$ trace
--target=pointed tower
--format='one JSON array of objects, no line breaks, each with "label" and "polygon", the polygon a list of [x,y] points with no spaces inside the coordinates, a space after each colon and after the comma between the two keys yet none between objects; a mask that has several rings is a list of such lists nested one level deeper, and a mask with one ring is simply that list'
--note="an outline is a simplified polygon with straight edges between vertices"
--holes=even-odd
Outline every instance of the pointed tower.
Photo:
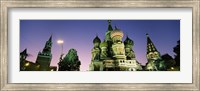
[{"label": "pointed tower", "polygon": [[111,33],[113,30],[111,23],[111,20],[108,20],[108,28],[105,35],[105,42],[106,42],[108,46],[107,47],[107,55],[109,58],[113,56],[113,53],[111,49],[112,49],[111,46],[112,48],[112,44]]},{"label": "pointed tower", "polygon": [[155,46],[151,40],[148,34],[146,34],[147,38],[147,55],[146,53],[148,61],[151,60],[158,60],[156,59],[160,58],[160,54],[157,50]]},{"label": "pointed tower", "polygon": [[52,34],[49,39],[46,43],[44,48],[43,49],[42,53],[44,53],[48,55],[51,55],[51,51],[52,43]]},{"label": "pointed tower", "polygon": [[111,24],[111,20],[108,20],[108,29],[105,35],[106,36],[105,39],[106,43],[107,41],[111,41],[111,39],[110,35],[111,31],[113,31],[112,25]]},{"label": "pointed tower", "polygon": [[148,34],[146,34],[147,38],[147,52],[146,56],[148,61],[146,65],[145,70],[152,71],[157,71],[162,69],[163,71],[164,67],[164,64],[162,60],[161,59],[160,54],[157,50],[155,46],[151,40]]},{"label": "pointed tower", "polygon": [[20,61],[24,61],[27,57],[28,56],[27,51],[27,47],[25,50],[20,53]]},{"label": "pointed tower", "polygon": [[24,64],[26,63],[26,59],[28,55],[27,53],[27,49],[26,49],[21,52],[20,53],[20,71],[24,71],[25,69]]},{"label": "pointed tower", "polygon": [[48,71],[49,69],[50,64],[51,62],[52,56],[51,52],[52,42],[52,34],[47,42],[46,40],[46,42],[45,46],[42,51],[43,52],[39,52],[37,57],[36,62],[37,63],[40,65],[40,69],[38,70],[44,71]]}]

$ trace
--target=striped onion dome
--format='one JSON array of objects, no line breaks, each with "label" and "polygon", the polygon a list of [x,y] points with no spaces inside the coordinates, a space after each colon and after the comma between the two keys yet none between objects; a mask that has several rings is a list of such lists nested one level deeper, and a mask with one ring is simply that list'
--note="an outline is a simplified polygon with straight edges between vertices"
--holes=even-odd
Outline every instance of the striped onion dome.
[{"label": "striped onion dome", "polygon": [[112,38],[116,36],[124,37],[123,36],[123,32],[115,26],[115,31],[114,29],[111,33],[111,38]]}]

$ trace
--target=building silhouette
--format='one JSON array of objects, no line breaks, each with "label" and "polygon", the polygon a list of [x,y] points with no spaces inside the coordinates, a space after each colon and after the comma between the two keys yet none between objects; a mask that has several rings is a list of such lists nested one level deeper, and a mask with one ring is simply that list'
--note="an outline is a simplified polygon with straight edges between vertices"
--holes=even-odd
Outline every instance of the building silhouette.
[{"label": "building silhouette", "polygon": [[48,41],[47,40],[45,46],[42,51],[43,52],[39,52],[36,60],[36,63],[32,62],[31,62],[27,60],[26,59],[28,55],[27,53],[27,49],[26,49],[22,52],[20,54],[20,71],[56,71],[57,69],[57,67],[55,66],[50,66],[51,61],[52,57],[51,51],[52,43],[52,37],[51,35]]},{"label": "building silhouette", "polygon": [[37,64],[40,64],[40,69],[38,69],[44,71],[49,70],[49,67],[51,62],[52,56],[51,52],[52,42],[52,37],[51,35],[48,41],[47,40],[44,47],[41,53],[39,50],[38,55],[36,61]]}]

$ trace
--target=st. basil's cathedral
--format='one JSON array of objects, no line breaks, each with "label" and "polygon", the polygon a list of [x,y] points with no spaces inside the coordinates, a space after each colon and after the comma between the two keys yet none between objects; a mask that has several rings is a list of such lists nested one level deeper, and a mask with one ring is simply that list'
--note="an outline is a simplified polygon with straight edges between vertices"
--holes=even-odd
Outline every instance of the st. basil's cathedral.
[{"label": "st. basil's cathedral", "polygon": [[147,33],[147,54],[146,54],[148,62],[147,62],[146,66],[143,66],[137,61],[134,50],[133,49],[134,43],[127,35],[125,41],[122,41],[122,39],[124,36],[124,35],[123,31],[119,29],[115,26],[115,29],[112,28],[111,22],[109,19],[108,24],[108,28],[105,34],[105,38],[102,42],[101,39],[97,36],[95,37],[93,41],[94,46],[92,49],[92,57],[91,62],[89,66],[89,70],[92,71],[135,71],[150,70],[154,71],[159,70],[165,70],[164,60],[163,62],[161,59],[160,54],[157,50]]}]

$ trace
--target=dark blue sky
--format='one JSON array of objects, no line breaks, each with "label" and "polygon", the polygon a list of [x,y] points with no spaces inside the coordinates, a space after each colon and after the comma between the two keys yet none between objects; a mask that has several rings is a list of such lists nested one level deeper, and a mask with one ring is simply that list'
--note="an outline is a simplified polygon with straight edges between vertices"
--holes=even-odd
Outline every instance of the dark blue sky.
[{"label": "dark blue sky", "polygon": [[[91,50],[93,47],[93,40],[97,34],[103,42],[108,26],[107,20],[20,20],[20,51],[22,51],[26,48],[28,49],[28,53],[32,55],[26,58],[31,61],[35,62],[37,55],[37,53],[43,49],[45,43],[49,38],[52,33],[53,39],[52,52],[53,56],[52,60],[51,65],[56,66],[59,60],[59,57],[61,53],[61,46],[56,43],[57,40],[60,39],[64,40],[64,53],[66,54],[70,48],[75,48],[78,52],[79,58],[82,64],[80,69],[83,71],[88,70],[91,59]],[[148,33],[151,39],[154,43],[159,52],[163,55],[163,54],[167,53],[174,57],[173,48],[176,44],[179,39],[180,41],[180,20],[112,20],[112,24],[113,28],[116,26],[123,31],[124,35],[123,40],[125,39],[127,34],[134,42],[134,46],[133,49],[136,55],[136,59],[141,63],[144,64],[147,62],[146,55],[146,44],[147,42],[146,37],[146,33]]]}]

